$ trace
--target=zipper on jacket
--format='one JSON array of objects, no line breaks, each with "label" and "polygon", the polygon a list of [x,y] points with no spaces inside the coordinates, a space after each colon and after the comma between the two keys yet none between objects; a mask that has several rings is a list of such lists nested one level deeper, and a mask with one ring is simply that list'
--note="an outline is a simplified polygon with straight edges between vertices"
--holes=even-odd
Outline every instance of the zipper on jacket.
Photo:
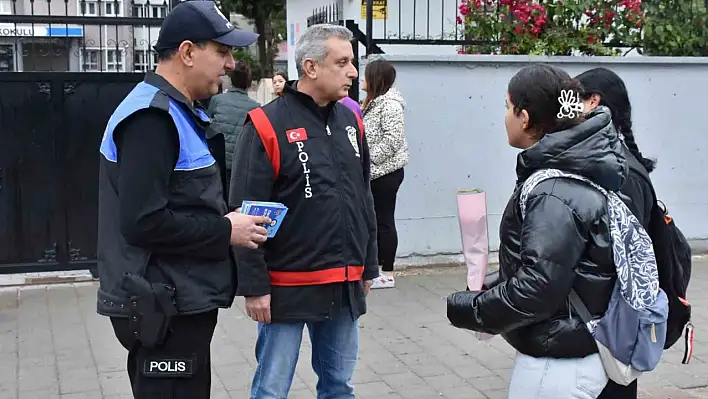
[{"label": "zipper on jacket", "polygon": [[[327,134],[330,138],[330,144],[331,144],[333,160],[335,164],[338,180],[338,188],[341,208],[340,209],[342,216],[343,227],[347,227],[345,211],[344,198],[343,199],[342,188],[343,184],[340,169],[337,158],[336,149],[332,136],[330,128],[328,124],[325,125]],[[346,234],[344,234],[342,244],[342,255],[344,259],[344,253],[346,237]],[[348,268],[345,264],[345,281],[348,281]]]}]

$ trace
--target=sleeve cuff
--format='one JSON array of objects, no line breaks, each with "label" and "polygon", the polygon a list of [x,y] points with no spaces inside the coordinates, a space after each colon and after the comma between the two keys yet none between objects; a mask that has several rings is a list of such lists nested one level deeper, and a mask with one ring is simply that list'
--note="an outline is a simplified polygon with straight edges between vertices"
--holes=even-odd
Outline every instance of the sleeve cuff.
[{"label": "sleeve cuff", "polygon": [[219,230],[220,239],[224,241],[223,248],[226,248],[227,256],[231,249],[231,231],[232,227],[229,218],[223,217],[216,223]]},{"label": "sleeve cuff", "polygon": [[270,286],[243,286],[239,285],[237,289],[236,295],[246,297],[257,297],[267,295],[271,293]]},{"label": "sleeve cuff", "polygon": [[362,277],[364,281],[372,280],[378,277],[379,277],[380,274],[377,266],[375,269],[371,269],[371,271],[368,267],[364,272]]}]

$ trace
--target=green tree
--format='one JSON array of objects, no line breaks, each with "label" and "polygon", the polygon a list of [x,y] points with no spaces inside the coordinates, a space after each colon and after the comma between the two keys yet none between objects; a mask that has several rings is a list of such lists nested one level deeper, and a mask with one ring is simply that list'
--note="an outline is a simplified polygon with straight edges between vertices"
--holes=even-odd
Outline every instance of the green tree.
[{"label": "green tree", "polygon": [[708,8],[699,0],[687,1],[680,0],[668,1],[653,0],[642,3],[648,19],[644,29],[644,52],[649,55],[668,56],[708,56]]},{"label": "green tree", "polygon": [[235,12],[243,15],[252,20],[259,35],[258,44],[258,68],[254,68],[254,78],[259,79],[263,77],[272,76],[273,72],[273,62],[278,53],[278,44],[285,38],[286,32],[285,12],[286,4],[286,0],[221,0],[221,6],[224,12]]}]

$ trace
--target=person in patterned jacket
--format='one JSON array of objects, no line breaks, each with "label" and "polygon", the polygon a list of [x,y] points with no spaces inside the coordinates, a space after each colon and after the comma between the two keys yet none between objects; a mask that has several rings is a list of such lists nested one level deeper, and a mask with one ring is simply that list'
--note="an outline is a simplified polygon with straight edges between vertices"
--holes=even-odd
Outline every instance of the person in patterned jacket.
[{"label": "person in patterned jacket", "polygon": [[404,112],[405,102],[400,92],[392,87],[396,78],[396,69],[386,60],[373,60],[368,63],[365,72],[365,77],[362,81],[362,88],[368,93],[363,105],[364,122],[366,138],[370,148],[371,166],[371,188],[375,204],[378,234],[379,261],[382,271],[377,279],[373,282],[372,289],[381,288],[391,288],[396,285],[392,274],[398,245],[398,240],[395,222],[395,210],[397,195],[404,178],[404,167],[409,163],[409,152],[404,129]]}]

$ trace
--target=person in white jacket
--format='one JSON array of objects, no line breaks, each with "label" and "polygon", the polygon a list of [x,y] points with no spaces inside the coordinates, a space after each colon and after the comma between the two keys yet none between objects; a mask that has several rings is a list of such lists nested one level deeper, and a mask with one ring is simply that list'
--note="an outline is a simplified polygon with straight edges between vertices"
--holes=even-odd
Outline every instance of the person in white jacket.
[{"label": "person in white jacket", "polygon": [[371,166],[371,188],[374,198],[377,222],[379,263],[382,270],[379,277],[373,281],[372,289],[381,288],[391,288],[396,285],[392,274],[398,245],[398,238],[395,223],[395,211],[397,194],[404,178],[404,168],[409,162],[409,152],[404,130],[404,112],[405,102],[400,92],[392,87],[396,78],[396,69],[386,60],[373,60],[367,64],[362,86],[367,95],[363,105],[363,111],[366,139],[370,148]]}]

